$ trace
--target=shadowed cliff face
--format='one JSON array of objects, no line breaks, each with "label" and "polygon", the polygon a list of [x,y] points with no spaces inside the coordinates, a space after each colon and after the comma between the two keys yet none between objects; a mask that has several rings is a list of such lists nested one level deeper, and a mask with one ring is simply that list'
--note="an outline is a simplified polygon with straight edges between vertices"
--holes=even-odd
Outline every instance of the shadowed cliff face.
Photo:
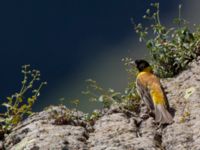
[{"label": "shadowed cliff face", "polygon": [[6,136],[5,141],[2,142],[2,147],[11,150],[21,149],[32,150],[47,150],[45,149],[70,150],[129,150],[138,149],[151,150],[157,149],[164,150],[162,149],[169,150],[178,149],[182,150],[187,149],[200,149],[200,80],[200,59],[191,63],[188,68],[177,76],[173,78],[162,80],[163,85],[165,88],[169,101],[171,107],[175,109],[174,124],[163,127],[156,125],[152,117],[142,117],[146,110],[146,108],[142,106],[140,113],[137,114],[116,106],[112,106],[109,110],[102,110],[100,118],[92,124],[90,124],[83,120],[84,114],[80,112],[75,112],[78,117],[73,121],[55,123],[55,115],[62,116],[67,109],[63,106],[56,106],[48,108],[44,111],[31,116],[16,127],[10,134]]}]

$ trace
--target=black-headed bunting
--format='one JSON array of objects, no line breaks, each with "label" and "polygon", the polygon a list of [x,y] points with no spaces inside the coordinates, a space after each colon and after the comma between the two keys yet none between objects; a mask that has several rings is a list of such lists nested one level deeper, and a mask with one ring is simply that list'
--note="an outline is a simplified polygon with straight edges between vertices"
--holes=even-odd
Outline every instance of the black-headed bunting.
[{"label": "black-headed bunting", "polygon": [[160,124],[169,124],[173,123],[173,119],[171,114],[169,112],[169,106],[168,101],[164,92],[161,84],[159,79],[153,72],[152,68],[147,61],[143,60],[137,60],[134,62],[139,72],[136,78],[136,83],[137,91],[139,95],[144,102],[151,111],[152,112],[155,114],[155,121]]}]

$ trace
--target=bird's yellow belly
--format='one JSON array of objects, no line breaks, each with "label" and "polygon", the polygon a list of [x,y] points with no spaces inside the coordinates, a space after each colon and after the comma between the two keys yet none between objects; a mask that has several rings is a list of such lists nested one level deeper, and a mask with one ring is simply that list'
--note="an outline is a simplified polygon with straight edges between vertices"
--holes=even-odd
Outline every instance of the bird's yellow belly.
[{"label": "bird's yellow belly", "polygon": [[163,95],[160,91],[158,91],[154,90],[156,91],[151,91],[152,101],[153,99],[154,104],[157,104],[155,105],[160,104],[165,104],[165,99]]}]

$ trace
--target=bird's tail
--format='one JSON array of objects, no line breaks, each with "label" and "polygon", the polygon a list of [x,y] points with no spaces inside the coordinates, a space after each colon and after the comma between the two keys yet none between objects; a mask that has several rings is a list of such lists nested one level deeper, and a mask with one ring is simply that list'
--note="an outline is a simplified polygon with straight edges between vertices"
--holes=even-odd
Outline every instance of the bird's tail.
[{"label": "bird's tail", "polygon": [[173,117],[172,116],[167,109],[166,107],[165,109],[165,106],[160,104],[156,104],[158,105],[155,105],[155,121],[161,124],[169,124],[173,123]]}]

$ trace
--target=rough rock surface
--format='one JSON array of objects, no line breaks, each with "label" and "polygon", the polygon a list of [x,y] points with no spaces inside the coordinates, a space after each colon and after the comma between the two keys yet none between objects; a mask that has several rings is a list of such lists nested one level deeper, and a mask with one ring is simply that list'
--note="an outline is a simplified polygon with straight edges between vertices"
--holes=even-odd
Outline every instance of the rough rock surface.
[{"label": "rough rock surface", "polygon": [[123,150],[142,149],[147,149],[151,150],[156,148],[156,146],[154,142],[154,134],[155,130],[153,126],[151,125],[152,123],[152,118],[147,120],[147,121],[142,122],[141,128],[138,128],[136,120],[133,119],[135,118],[129,118],[123,113],[113,113],[115,114],[106,115],[97,121],[94,127],[95,131],[91,133],[88,141],[90,149],[93,150],[101,150],[105,149],[112,150]]},{"label": "rough rock surface", "polygon": [[195,62],[191,63],[189,68],[176,77],[171,79],[165,80],[163,84],[165,85],[168,93],[167,95],[169,99],[171,106],[176,110],[175,114],[174,119],[175,122],[171,125],[166,127],[167,128],[163,130],[162,139],[163,139],[162,144],[165,148],[170,150],[177,149],[186,150],[190,149],[195,150],[200,150],[200,59],[199,59]]},{"label": "rough rock surface", "polygon": [[[78,123],[65,123],[58,125],[55,124],[55,118],[51,116],[54,111],[58,115],[62,115],[66,108],[62,106],[56,107],[52,107],[44,111],[31,116],[20,124],[8,135],[6,137],[2,144],[4,149],[13,150],[55,150],[53,149],[60,150],[189,150],[187,149],[196,150],[200,150],[200,59],[191,63],[187,70],[184,71],[174,78],[162,80],[162,82],[166,90],[168,99],[171,107],[175,110],[174,115],[174,122],[172,125],[164,126],[159,126],[155,123],[153,118],[148,116],[144,117],[145,107],[142,107],[140,114],[136,114],[115,106],[111,107],[111,109],[104,112],[102,116],[94,123],[93,127],[79,119]],[[84,116],[80,112],[79,116]]]},{"label": "rough rock surface", "polygon": [[63,106],[59,106],[61,107],[51,107],[45,111],[41,112],[30,117],[21,124],[14,128],[13,132],[6,137],[4,144],[5,149],[12,150],[64,150],[73,149],[71,150],[87,149],[86,141],[88,136],[86,131],[84,127],[79,126],[69,125],[54,125],[55,119],[53,116],[56,114],[57,115],[64,114],[65,110],[68,110]]}]

